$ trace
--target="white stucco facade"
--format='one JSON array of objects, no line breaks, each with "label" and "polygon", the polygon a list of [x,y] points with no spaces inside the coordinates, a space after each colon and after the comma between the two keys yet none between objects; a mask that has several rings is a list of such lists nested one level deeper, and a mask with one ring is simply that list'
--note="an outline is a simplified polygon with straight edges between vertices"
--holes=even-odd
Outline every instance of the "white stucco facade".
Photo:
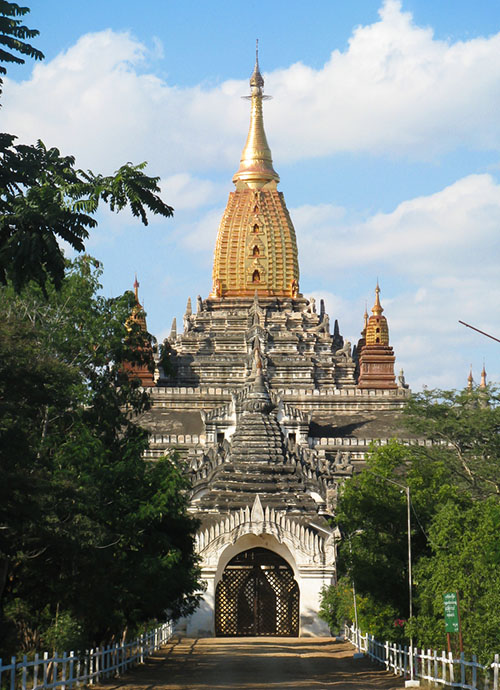
[{"label": "white stucco facade", "polygon": [[217,586],[227,565],[238,553],[257,547],[264,548],[281,556],[292,569],[299,588],[300,615],[299,636],[320,636],[329,634],[327,624],[318,617],[318,613],[322,588],[335,582],[335,534],[315,525],[305,526],[283,511],[277,511],[262,505],[258,494],[252,507],[248,506],[245,510],[233,511],[210,528],[200,531],[197,536],[197,550],[201,558],[202,578],[207,585],[199,607],[186,622],[188,636],[213,636],[215,632],[215,595]]}]

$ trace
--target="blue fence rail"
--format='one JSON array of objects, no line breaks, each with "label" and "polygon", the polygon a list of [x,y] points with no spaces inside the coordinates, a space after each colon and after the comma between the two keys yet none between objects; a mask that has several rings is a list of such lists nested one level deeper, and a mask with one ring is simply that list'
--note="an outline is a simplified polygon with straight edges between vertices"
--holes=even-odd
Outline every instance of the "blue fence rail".
[{"label": "blue fence rail", "polygon": [[13,656],[9,664],[0,659],[0,689],[5,690],[38,690],[56,688],[67,690],[80,686],[97,684],[103,680],[123,674],[127,669],[139,663],[144,663],[145,659],[168,642],[172,635],[172,623],[168,622],[141,635],[135,640],[122,644],[115,644],[79,652],[54,653],[51,657],[47,651],[42,655],[36,654],[32,660],[25,655],[20,659]]}]

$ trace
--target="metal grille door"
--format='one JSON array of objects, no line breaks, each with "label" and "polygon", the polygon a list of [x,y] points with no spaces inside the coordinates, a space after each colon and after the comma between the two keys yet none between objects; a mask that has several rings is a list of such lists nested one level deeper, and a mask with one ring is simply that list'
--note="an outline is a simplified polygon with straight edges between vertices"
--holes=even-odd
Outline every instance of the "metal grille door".
[{"label": "metal grille door", "polygon": [[299,636],[299,590],[291,569],[284,559],[267,549],[255,548],[239,554],[229,562],[216,589],[215,616],[216,636]]}]

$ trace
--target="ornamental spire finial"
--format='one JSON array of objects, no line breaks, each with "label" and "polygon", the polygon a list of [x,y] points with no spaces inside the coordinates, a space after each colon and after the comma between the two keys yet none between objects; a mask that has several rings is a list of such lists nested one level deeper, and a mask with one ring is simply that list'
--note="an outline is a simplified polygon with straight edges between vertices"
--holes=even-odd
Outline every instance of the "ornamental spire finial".
[{"label": "ornamental spire finial", "polygon": [[487,385],[485,365],[484,360],[483,362],[483,367],[481,373],[481,382],[479,386],[480,389],[486,389]]},{"label": "ornamental spire finial", "polygon": [[368,315],[367,308],[367,304],[365,300],[364,322],[364,325],[362,331],[361,330],[361,334],[364,338],[366,335],[366,331],[368,324],[369,317]]},{"label": "ornamental spire finial", "polygon": [[232,179],[235,184],[240,181],[245,182],[252,188],[259,188],[271,181],[279,182],[279,176],[273,168],[272,157],[264,129],[262,106],[262,101],[270,97],[263,95],[264,80],[260,71],[258,57],[258,39],[257,39],[255,67],[250,79],[251,95],[247,98],[251,99],[251,116],[249,132],[240,162],[240,167]]},{"label": "ornamental spire finial", "polygon": [[256,58],[254,70],[251,76],[250,81],[250,85],[252,89],[252,94],[254,93],[254,89],[259,89],[260,93],[259,95],[263,96],[263,92],[264,80],[260,72],[258,56],[258,39],[256,39]]},{"label": "ornamental spire finial", "polygon": [[376,294],[375,303],[372,309],[372,313],[377,316],[380,316],[384,310],[383,309],[380,303],[380,289],[378,280],[377,278],[377,282],[375,292]]},{"label": "ornamental spire finial", "polygon": [[472,365],[471,363],[469,374],[467,379],[468,383],[467,386],[467,390],[471,391],[473,388],[474,378],[473,380]]}]

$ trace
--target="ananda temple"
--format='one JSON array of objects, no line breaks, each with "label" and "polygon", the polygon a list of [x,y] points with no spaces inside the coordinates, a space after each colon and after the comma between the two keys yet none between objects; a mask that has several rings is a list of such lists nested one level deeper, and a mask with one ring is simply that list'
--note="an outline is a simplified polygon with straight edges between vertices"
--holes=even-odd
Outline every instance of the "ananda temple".
[{"label": "ananda temple", "polygon": [[377,285],[371,315],[360,314],[361,339],[354,346],[343,338],[338,323],[327,315],[323,302],[305,298],[300,291],[299,261],[295,231],[274,166],[263,123],[264,81],[257,62],[250,80],[250,129],[216,237],[211,294],[188,301],[182,330],[174,322],[166,344],[170,359],[170,370],[134,370],[151,394],[151,408],[143,421],[150,433],[150,460],[176,449],[183,458],[192,483],[190,510],[200,521],[196,542],[206,588],[201,605],[186,623],[189,636],[328,635],[328,629],[317,616],[322,586],[335,582],[336,533],[328,519],[333,514],[339,486],[362,466],[367,449],[373,441],[383,442],[397,434],[399,416],[409,393],[403,376],[395,377],[393,351]]}]

